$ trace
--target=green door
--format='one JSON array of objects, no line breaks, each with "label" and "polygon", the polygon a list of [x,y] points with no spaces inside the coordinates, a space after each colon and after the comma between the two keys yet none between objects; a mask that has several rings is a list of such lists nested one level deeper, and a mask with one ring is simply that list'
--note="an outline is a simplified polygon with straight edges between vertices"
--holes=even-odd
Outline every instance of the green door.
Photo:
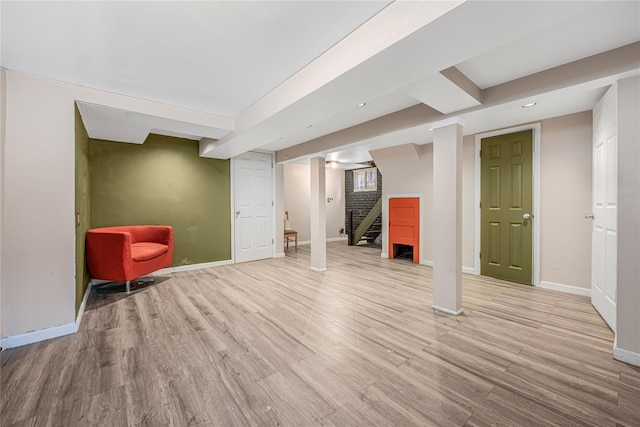
[{"label": "green door", "polygon": [[497,278],[532,285],[532,237],[533,233],[532,196],[532,161],[533,157],[532,144],[532,130],[481,139],[481,274]]}]

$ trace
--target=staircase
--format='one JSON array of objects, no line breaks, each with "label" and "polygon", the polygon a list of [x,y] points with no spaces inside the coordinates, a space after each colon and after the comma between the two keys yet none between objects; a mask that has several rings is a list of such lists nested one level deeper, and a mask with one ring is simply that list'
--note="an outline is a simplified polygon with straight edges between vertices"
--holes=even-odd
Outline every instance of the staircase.
[{"label": "staircase", "polygon": [[349,211],[350,233],[348,243],[351,245],[356,245],[363,240],[369,243],[373,243],[377,237],[381,234],[382,228],[382,222],[381,218],[382,208],[382,199],[379,199],[374,206],[361,222],[355,230],[353,227],[353,211]]},{"label": "staircase", "polygon": [[382,232],[382,224],[381,215],[376,218],[376,219],[369,229],[365,232],[360,241],[366,240],[368,243],[372,244],[375,240]]}]

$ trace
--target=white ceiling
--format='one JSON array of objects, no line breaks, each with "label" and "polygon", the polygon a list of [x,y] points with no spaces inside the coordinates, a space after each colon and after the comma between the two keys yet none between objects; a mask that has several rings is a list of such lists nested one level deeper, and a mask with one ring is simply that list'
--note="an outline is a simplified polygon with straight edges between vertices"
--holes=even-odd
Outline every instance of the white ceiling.
[{"label": "white ceiling", "polygon": [[[640,66],[629,67],[625,58],[603,70],[591,65],[577,81],[565,78],[562,84],[530,85],[529,75],[640,41],[640,1],[512,2],[488,1],[409,2],[339,1],[178,2],[1,2],[1,65],[9,69],[207,113],[233,122],[233,126],[207,127],[199,119],[156,117],[142,112],[113,111],[110,107],[85,104],[80,110],[91,137],[141,143],[149,131],[201,140],[201,155],[226,159],[252,149],[280,150],[292,154],[291,161],[319,154],[349,163],[370,159],[366,150],[409,142],[424,143],[431,141],[426,121],[387,131],[384,124],[392,121],[388,115],[423,102],[444,115],[460,114],[466,119],[465,134],[591,109],[606,87],[621,76],[638,73]],[[512,96],[492,96],[504,86],[515,87],[522,80],[523,91],[512,90]],[[335,135],[347,134],[343,143],[323,145]],[[456,67],[467,82],[452,78],[449,67]],[[633,64],[640,63],[640,46],[631,51]],[[520,105],[526,101],[537,101],[536,107],[524,110]],[[357,130],[364,126],[378,129],[375,135]]]},{"label": "white ceiling", "polygon": [[292,2],[288,1],[124,1],[88,2],[50,1],[23,2],[2,1],[2,65],[7,68],[50,78],[229,117],[236,116],[324,52],[387,5],[390,1],[329,1]]},{"label": "white ceiling", "polygon": [[588,9],[568,19],[557,22],[529,35],[510,41],[491,51],[477,56],[461,63],[456,66],[482,89],[486,88],[550,68],[635,42],[640,40],[640,13],[637,0],[623,3],[617,2],[594,3],[594,7]]}]

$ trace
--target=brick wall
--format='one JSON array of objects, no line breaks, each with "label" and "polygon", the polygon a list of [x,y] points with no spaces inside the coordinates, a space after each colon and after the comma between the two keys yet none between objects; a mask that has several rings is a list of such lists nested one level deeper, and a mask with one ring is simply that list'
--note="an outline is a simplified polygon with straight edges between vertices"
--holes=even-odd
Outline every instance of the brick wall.
[{"label": "brick wall", "polygon": [[353,228],[355,230],[382,195],[382,176],[379,170],[377,172],[377,191],[359,192],[354,192],[353,171],[345,171],[345,224],[347,236],[349,234],[349,212],[353,209]]}]

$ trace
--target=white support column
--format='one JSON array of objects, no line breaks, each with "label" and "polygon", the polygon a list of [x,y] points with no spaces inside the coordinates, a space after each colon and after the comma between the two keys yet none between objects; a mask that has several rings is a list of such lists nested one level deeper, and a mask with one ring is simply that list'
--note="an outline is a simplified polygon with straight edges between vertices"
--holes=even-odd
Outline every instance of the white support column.
[{"label": "white support column", "polygon": [[463,312],[462,303],[462,223],[461,219],[462,203],[462,156],[463,122],[461,118],[451,118],[433,124],[434,133],[433,158],[434,229],[433,240],[434,251],[433,256],[433,308],[450,314],[458,315]]},{"label": "white support column", "polygon": [[315,271],[326,271],[326,196],[325,173],[325,157],[315,157],[310,160],[311,186],[310,214],[311,254],[311,269]]}]

